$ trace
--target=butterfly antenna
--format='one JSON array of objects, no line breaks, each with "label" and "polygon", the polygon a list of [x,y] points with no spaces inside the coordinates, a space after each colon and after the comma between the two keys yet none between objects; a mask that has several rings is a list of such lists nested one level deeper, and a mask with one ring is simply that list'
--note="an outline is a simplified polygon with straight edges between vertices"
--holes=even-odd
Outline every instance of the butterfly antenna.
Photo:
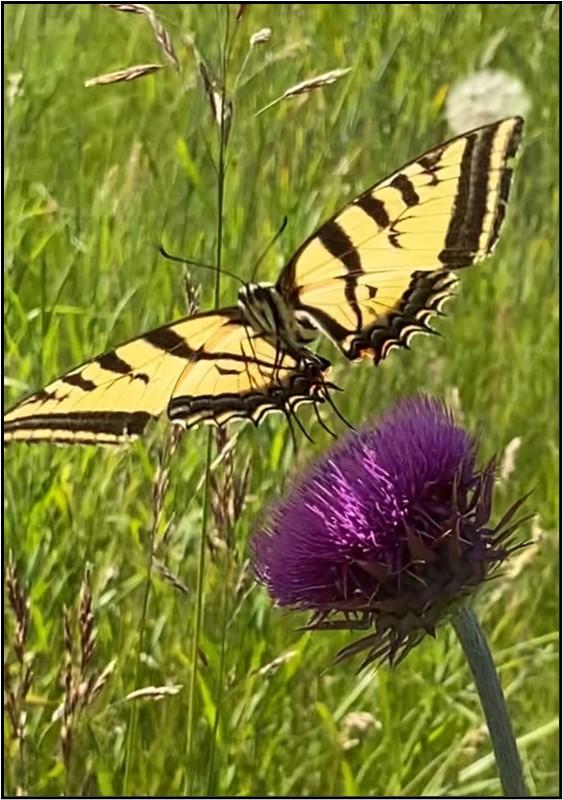
[{"label": "butterfly antenna", "polygon": [[244,281],[237,275],[231,272],[213,265],[190,258],[179,257],[169,253],[161,243],[158,246],[159,253],[168,260],[188,266],[207,269],[216,272],[218,272],[232,278],[242,285],[244,284]]},{"label": "butterfly antenna", "polygon": [[260,265],[263,261],[266,256],[275,243],[280,237],[284,231],[287,225],[289,217],[285,216],[280,227],[274,236],[259,257],[253,269],[251,280],[251,282],[254,282],[258,269]]}]

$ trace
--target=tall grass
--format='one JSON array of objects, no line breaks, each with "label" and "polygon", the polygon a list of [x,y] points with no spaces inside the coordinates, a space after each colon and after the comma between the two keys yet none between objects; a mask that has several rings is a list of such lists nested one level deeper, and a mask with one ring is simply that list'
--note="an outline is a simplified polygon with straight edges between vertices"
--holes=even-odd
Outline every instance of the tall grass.
[{"label": "tall grass", "polygon": [[[179,75],[172,65],[137,81],[85,89],[84,80],[128,66],[163,61],[162,51],[145,19],[91,4],[13,4],[6,6],[5,249],[5,404],[109,345],[186,313],[181,269],[159,257],[155,244],[206,261],[218,260],[247,280],[257,257],[288,214],[290,224],[260,268],[261,279],[272,278],[315,225],[356,193],[448,134],[443,112],[448,86],[485,63],[519,76],[533,103],[502,239],[493,258],[462,276],[462,290],[439,325],[443,338],[416,339],[412,352],[393,355],[379,368],[337,362],[335,381],[346,388],[338,404],[354,424],[383,409],[392,399],[420,389],[457,398],[465,423],[480,431],[484,458],[520,438],[511,475],[498,489],[508,500],[532,488],[537,517],[528,532],[536,541],[481,598],[479,611],[493,647],[521,745],[528,785],[537,796],[557,792],[558,470],[557,431],[557,124],[558,10],[555,4],[346,4],[250,4],[241,20],[228,57],[234,74],[249,55],[238,84],[222,199],[217,199],[216,130],[201,86],[189,33],[210,64],[220,65],[224,6],[171,3],[155,6],[183,67]],[[132,702],[137,720],[129,743],[129,790],[135,794],[176,794],[188,786],[197,794],[475,795],[500,794],[475,692],[451,630],[419,646],[394,673],[384,669],[357,676],[350,665],[331,669],[331,656],[348,640],[344,633],[303,634],[297,617],[276,612],[251,579],[247,542],[262,508],[328,438],[309,411],[301,415],[316,441],[295,453],[286,423],[274,417],[257,430],[241,427],[233,453],[235,474],[251,459],[248,493],[227,554],[204,505],[206,430],[183,435],[170,467],[155,544],[166,571],[152,568],[141,650],[137,650],[155,510],[150,498],[166,426],[158,424],[145,440],[115,451],[50,447],[10,448],[5,457],[5,547],[13,552],[16,574],[30,606],[25,648],[34,670],[26,700],[25,765],[19,757],[21,742],[8,721],[4,763],[6,792],[112,794],[123,787]],[[75,608],[87,564],[97,629],[96,658],[101,666],[117,660],[114,670],[73,729],[72,769],[66,771],[57,709],[64,700],[63,608]],[[257,117],[258,111],[299,81],[340,67],[353,69],[343,80],[310,94],[285,100]],[[199,272],[202,308],[234,302],[235,284]],[[18,620],[6,604],[6,640],[9,675],[23,674],[12,644]],[[169,685],[182,690],[126,700],[133,689]],[[268,25],[273,38],[248,54],[248,36]],[[349,735],[357,711],[374,717],[361,733]],[[196,637],[198,595],[205,613]]]}]

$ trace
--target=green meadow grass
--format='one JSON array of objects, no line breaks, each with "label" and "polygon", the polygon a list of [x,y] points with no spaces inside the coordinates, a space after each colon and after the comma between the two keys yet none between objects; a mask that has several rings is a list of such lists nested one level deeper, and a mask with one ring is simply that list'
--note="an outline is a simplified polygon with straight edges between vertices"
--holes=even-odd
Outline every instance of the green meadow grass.
[{"label": "green meadow grass", "polygon": [[[171,461],[158,541],[168,520],[174,525],[156,554],[189,589],[182,594],[153,569],[141,652],[137,660],[151,526],[152,490],[165,424],[152,429],[147,438],[121,450],[13,446],[5,453],[4,554],[11,552],[29,598],[31,621],[27,645],[35,673],[27,704],[27,740],[22,761],[9,724],[5,744],[5,792],[106,795],[124,791],[127,759],[131,794],[500,795],[500,789],[474,685],[450,626],[424,641],[397,669],[357,674],[355,664],[330,665],[348,634],[299,632],[304,617],[278,611],[251,578],[248,540],[261,513],[291,475],[331,442],[308,410],[301,414],[316,443],[301,438],[297,455],[284,420],[271,417],[260,429],[240,428],[235,454],[235,471],[252,459],[247,500],[231,549],[215,546],[207,556],[191,757],[187,755],[189,688],[207,431],[186,433]],[[339,407],[355,425],[378,413],[398,397],[420,390],[455,399],[464,422],[479,433],[483,460],[520,438],[512,474],[498,489],[498,510],[526,491],[537,517],[521,533],[538,540],[481,593],[477,604],[506,692],[531,794],[556,794],[558,785],[558,409],[557,196],[558,148],[558,10],[556,4],[252,4],[240,23],[229,66],[232,84],[254,31],[270,25],[273,39],[251,53],[235,102],[226,185],[223,240],[224,266],[245,278],[286,214],[290,224],[260,267],[260,278],[271,279],[316,224],[359,191],[448,135],[443,103],[450,84],[486,63],[520,77],[532,101],[503,237],[492,259],[465,274],[447,318],[436,323],[444,336],[416,338],[412,351],[394,354],[379,368],[338,363]],[[216,244],[216,178],[208,152],[216,153],[217,133],[184,35],[191,32],[210,65],[218,64],[225,9],[217,4],[157,4],[183,65],[181,77],[171,69],[128,83],[84,89],[85,79],[133,64],[163,60],[145,19],[88,4],[7,4],[5,8],[5,405],[108,346],[186,313],[182,268],[159,257],[154,244],[162,240],[171,251],[213,262]],[[102,692],[76,721],[69,769],[60,758],[60,721],[51,719],[62,699],[63,607],[75,610],[86,565],[90,566],[97,630],[94,666],[99,671],[116,658],[115,669]],[[296,82],[337,67],[353,67],[347,77],[308,96],[285,101],[257,118],[254,113]],[[369,712],[376,721],[350,749],[343,745],[343,724],[349,712]],[[133,688],[182,684],[175,696],[125,701]],[[204,309],[212,306],[214,274],[194,271]],[[6,610],[6,657],[13,666],[13,616]],[[234,303],[237,284],[222,277],[221,302]]]}]

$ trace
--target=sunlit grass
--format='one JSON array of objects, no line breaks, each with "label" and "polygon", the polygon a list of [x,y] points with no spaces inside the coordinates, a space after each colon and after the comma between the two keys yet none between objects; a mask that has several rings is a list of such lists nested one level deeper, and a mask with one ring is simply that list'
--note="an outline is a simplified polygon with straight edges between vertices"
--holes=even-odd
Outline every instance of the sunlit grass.
[{"label": "sunlit grass", "polygon": [[[226,181],[222,263],[248,280],[256,259],[287,214],[290,224],[260,269],[260,278],[271,279],[314,226],[357,192],[449,134],[442,113],[448,86],[489,60],[523,80],[532,102],[506,226],[494,257],[466,274],[447,318],[436,323],[444,337],[415,339],[412,352],[395,354],[381,367],[337,365],[338,405],[355,424],[416,389],[458,396],[465,423],[480,432],[483,458],[500,451],[517,436],[522,439],[510,481],[500,490],[500,505],[531,489],[539,544],[517,573],[489,588],[478,604],[507,693],[530,787],[535,795],[557,792],[557,541],[558,487],[557,416],[557,113],[558,19],[555,5],[425,5],[252,5],[240,24],[231,59],[235,75],[254,31],[269,25],[273,38],[250,55],[235,106]],[[195,793],[240,794],[477,795],[499,793],[474,689],[452,632],[446,629],[414,651],[397,671],[357,676],[350,665],[328,668],[345,634],[303,634],[297,630],[301,620],[274,610],[250,577],[247,541],[263,505],[275,496],[286,478],[329,442],[313,415],[302,412],[316,444],[301,443],[296,458],[286,424],[272,417],[261,429],[242,428],[234,456],[238,470],[252,457],[248,502],[235,530],[236,548],[228,555],[216,548],[207,560],[192,751],[188,764],[185,751],[198,549],[207,433],[199,430],[184,435],[173,458],[162,523],[175,518],[164,549],[157,554],[190,590],[186,596],[153,571],[137,685],[184,684],[179,695],[139,702],[130,787],[135,794],[173,794],[192,784]],[[185,67],[181,76],[168,69],[136,82],[84,89],[84,80],[135,63],[149,63],[162,57],[143,19],[87,4],[10,4],[5,10],[6,75],[18,89],[5,95],[5,404],[111,344],[185,313],[182,268],[160,258],[155,246],[161,240],[175,252],[213,262],[217,249],[216,178],[211,160],[218,139],[184,33],[195,33],[198,48],[213,66],[219,63],[221,8],[172,3],[157,7]],[[84,717],[73,746],[72,792],[106,794],[122,791],[129,709],[123,698],[133,687],[151,527],[151,491],[164,424],[126,450],[10,447],[5,462],[5,541],[29,594],[35,677],[29,701],[25,789],[32,794],[64,792],[58,723],[50,720],[62,697],[62,606],[75,607],[86,564],[90,564],[98,633],[96,657],[99,668],[116,657],[118,663],[102,694]],[[289,99],[256,118],[255,112],[301,80],[340,67],[353,68],[346,78],[307,97]],[[351,711],[369,711],[377,721],[358,745],[345,750],[340,735],[344,718]],[[11,738],[6,739],[7,792],[21,784]],[[213,274],[201,271],[201,305],[213,305]],[[235,282],[221,279],[221,303],[235,301]],[[223,623],[225,580],[230,617]]]}]

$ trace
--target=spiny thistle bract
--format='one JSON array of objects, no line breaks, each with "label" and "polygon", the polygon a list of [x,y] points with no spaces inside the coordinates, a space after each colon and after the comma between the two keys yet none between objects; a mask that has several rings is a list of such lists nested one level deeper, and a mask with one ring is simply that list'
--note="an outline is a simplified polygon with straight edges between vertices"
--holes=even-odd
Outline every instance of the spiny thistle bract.
[{"label": "spiny thistle bract", "polygon": [[443,403],[421,395],[400,402],[378,424],[350,434],[323,457],[271,511],[267,523],[253,540],[256,574],[278,605],[314,611],[309,628],[369,629],[373,632],[340,651],[339,658],[364,651],[364,664],[387,659],[394,664],[454,610],[461,600],[474,591],[515,547],[512,537],[516,524],[509,524],[522,499],[513,504],[496,527],[488,527],[496,469],[493,461],[481,470],[477,469],[474,438],[457,424]]}]

